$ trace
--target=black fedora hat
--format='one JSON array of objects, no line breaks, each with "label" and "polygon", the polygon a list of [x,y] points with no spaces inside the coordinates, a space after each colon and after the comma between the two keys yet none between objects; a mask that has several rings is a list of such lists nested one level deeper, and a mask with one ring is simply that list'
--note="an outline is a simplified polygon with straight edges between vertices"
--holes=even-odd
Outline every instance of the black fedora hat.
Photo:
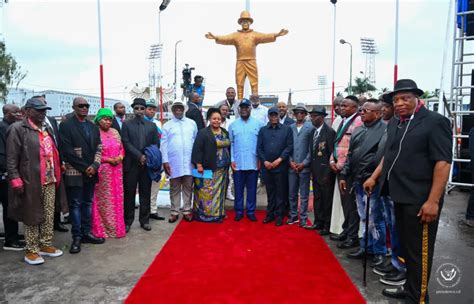
[{"label": "black fedora hat", "polygon": [[326,111],[325,107],[321,106],[314,106],[312,110],[308,112],[310,113],[308,114],[318,114],[324,116],[324,117],[328,115],[328,113]]},{"label": "black fedora hat", "polygon": [[134,102],[131,104],[132,109],[135,105],[139,105],[145,107],[146,107],[146,103],[145,99],[141,98],[136,98],[132,101]]},{"label": "black fedora hat", "polygon": [[393,99],[394,95],[400,92],[411,92],[418,96],[424,95],[424,91],[418,88],[416,82],[410,79],[401,79],[396,82],[396,83],[393,91],[387,94],[387,98]]}]

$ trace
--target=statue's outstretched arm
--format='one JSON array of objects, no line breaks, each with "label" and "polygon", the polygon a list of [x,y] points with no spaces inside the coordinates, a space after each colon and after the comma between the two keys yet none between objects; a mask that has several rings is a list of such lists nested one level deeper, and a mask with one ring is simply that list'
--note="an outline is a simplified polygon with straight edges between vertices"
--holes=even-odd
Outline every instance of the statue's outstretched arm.
[{"label": "statue's outstretched arm", "polygon": [[280,32],[275,35],[275,37],[278,37],[283,36],[288,34],[290,32],[286,29],[281,29]]}]

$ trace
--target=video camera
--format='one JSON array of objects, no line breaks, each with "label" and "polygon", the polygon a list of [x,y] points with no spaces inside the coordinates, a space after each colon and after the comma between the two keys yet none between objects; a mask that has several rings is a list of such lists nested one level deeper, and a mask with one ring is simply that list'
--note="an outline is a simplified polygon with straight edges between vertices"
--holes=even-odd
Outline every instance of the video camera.
[{"label": "video camera", "polygon": [[185,64],[185,68],[182,70],[182,74],[183,84],[182,82],[181,87],[183,90],[183,95],[187,98],[189,98],[191,85],[192,79],[192,71],[196,68],[192,67],[189,67],[189,64]]}]

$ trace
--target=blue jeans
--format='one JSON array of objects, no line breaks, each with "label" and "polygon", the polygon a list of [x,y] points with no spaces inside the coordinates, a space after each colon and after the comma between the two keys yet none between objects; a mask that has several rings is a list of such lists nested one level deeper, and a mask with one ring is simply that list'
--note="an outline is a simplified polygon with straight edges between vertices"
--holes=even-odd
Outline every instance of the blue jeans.
[{"label": "blue jeans", "polygon": [[233,176],[234,180],[235,196],[234,205],[234,209],[237,215],[243,215],[244,211],[244,190],[247,189],[247,195],[246,199],[247,205],[247,215],[252,215],[255,213],[256,205],[256,195],[258,174],[258,170],[239,170],[234,172]]},{"label": "blue jeans", "polygon": [[300,223],[306,224],[309,195],[310,172],[301,173],[289,172],[289,194],[290,214],[290,218],[297,219],[298,217],[298,193],[300,196],[301,201],[300,218]]},{"label": "blue jeans", "polygon": [[71,230],[73,238],[81,237],[90,233],[91,227],[91,207],[94,195],[95,183],[84,183],[82,187],[67,187],[67,194],[69,203],[70,217],[72,228]]},{"label": "blue jeans", "polygon": [[391,254],[391,263],[397,270],[402,271],[406,271],[405,265],[399,260],[400,252],[400,246],[398,234],[396,227],[396,223],[394,207],[394,203],[389,196],[382,196],[381,199],[383,203],[385,219],[390,232],[391,244],[392,253]]},{"label": "blue jeans", "polygon": [[[380,188],[378,185],[372,193],[370,197],[369,224],[369,230],[368,237],[369,237],[367,249],[369,253],[379,255],[386,254],[386,227],[384,217],[384,209],[382,201],[380,197]],[[361,248],[365,250],[365,246],[366,206],[367,197],[360,183],[354,183],[354,186],[358,212],[362,226],[362,237]]]}]

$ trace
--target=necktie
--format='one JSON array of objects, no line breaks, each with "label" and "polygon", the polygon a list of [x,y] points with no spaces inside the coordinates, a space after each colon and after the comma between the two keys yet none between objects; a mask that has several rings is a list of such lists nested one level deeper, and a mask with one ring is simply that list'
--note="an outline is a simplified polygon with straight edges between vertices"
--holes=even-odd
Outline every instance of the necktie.
[{"label": "necktie", "polygon": [[317,149],[317,143],[319,136],[320,130],[317,129],[314,134],[313,141],[313,151],[316,151]]}]

